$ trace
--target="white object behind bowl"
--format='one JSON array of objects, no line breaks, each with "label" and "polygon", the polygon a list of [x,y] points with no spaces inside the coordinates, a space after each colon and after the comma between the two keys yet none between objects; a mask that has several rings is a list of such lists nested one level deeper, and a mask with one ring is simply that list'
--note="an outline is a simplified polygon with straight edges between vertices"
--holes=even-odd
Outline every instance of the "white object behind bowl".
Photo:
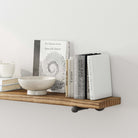
[{"label": "white object behind bowl", "polygon": [[15,65],[11,63],[0,63],[0,77],[4,78],[8,78],[13,76],[15,69]]}]

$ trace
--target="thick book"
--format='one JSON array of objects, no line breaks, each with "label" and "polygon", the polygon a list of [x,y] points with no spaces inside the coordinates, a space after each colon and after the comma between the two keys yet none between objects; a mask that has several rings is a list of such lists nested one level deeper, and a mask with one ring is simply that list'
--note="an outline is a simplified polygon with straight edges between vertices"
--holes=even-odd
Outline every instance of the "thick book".
[{"label": "thick book", "polygon": [[83,55],[77,55],[75,56],[74,57],[74,98],[77,99],[85,99],[85,59]]},{"label": "thick book", "polygon": [[18,79],[16,78],[0,78],[0,85],[7,85],[14,84],[18,83]]},{"label": "thick book", "polygon": [[35,45],[34,50],[34,62],[33,75],[37,75],[44,76],[42,75],[49,76],[53,76],[56,78],[56,82],[55,83],[50,90],[50,91],[54,92],[58,92],[65,93],[66,81],[66,59],[68,59],[70,55],[70,46],[68,41],[59,41],[41,40],[35,40],[34,45]]},{"label": "thick book", "polygon": [[112,89],[111,78],[110,61],[109,56],[106,54],[100,54],[102,55],[98,55],[88,56],[87,59],[88,72],[89,94],[87,95],[89,100],[95,100],[103,98],[112,96]]},{"label": "thick book", "polygon": [[87,60],[88,56],[100,55],[102,53],[90,53],[86,54],[82,54],[80,55],[84,58],[85,62],[85,84],[84,82],[85,86],[85,99],[86,99],[90,98],[88,97],[89,93],[89,84],[88,79],[89,81],[88,77],[89,79],[88,72],[88,67]]},{"label": "thick book", "polygon": [[11,90],[21,89],[20,85],[18,84],[14,84],[10,85],[0,85],[0,92],[13,91]]}]

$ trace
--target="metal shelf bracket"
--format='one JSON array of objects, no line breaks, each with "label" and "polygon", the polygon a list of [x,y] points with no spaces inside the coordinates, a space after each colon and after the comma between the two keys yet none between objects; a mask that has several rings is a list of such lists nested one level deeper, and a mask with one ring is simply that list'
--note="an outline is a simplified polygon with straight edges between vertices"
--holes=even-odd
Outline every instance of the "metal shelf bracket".
[{"label": "metal shelf bracket", "polygon": [[[90,109],[88,108],[83,108],[75,106],[73,106],[71,110],[74,114],[75,113],[81,110]],[[103,111],[105,109],[103,108],[101,109],[94,109],[98,111]]]}]

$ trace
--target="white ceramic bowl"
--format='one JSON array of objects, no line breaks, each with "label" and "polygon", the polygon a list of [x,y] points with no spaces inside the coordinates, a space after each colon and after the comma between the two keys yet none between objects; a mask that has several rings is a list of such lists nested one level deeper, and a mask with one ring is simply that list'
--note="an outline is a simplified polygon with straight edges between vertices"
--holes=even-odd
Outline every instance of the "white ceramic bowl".
[{"label": "white ceramic bowl", "polygon": [[47,91],[46,90],[50,88],[54,85],[55,81],[55,78],[53,77],[37,76],[28,76],[26,77],[22,77],[18,79],[19,83],[21,86],[23,88],[27,90],[27,94],[30,95],[46,95],[47,93]]},{"label": "white ceramic bowl", "polygon": [[13,76],[15,69],[15,65],[12,63],[0,63],[0,77],[4,78],[7,77],[5,78],[12,77]]}]

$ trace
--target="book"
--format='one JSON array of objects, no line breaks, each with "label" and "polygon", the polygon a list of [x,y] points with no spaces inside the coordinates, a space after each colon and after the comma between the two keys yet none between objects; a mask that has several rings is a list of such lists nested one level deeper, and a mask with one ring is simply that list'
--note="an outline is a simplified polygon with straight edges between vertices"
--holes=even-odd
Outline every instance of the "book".
[{"label": "book", "polygon": [[72,56],[69,60],[68,58],[67,65],[67,73],[65,74],[67,74],[66,78],[67,82],[66,80],[67,90],[66,94],[67,92],[66,97],[72,97],[73,99],[74,95],[74,90],[73,85],[74,87],[73,82],[74,84],[73,77],[74,79],[73,72],[73,60]]},{"label": "book", "polygon": [[74,60],[72,56],[70,59],[70,97],[72,97],[73,99],[74,95]]},{"label": "book", "polygon": [[68,76],[67,74],[68,77],[66,78],[68,81],[67,80],[68,90],[67,89],[68,93],[67,97],[71,97],[71,91],[70,87],[71,89],[70,82],[70,70],[71,72],[70,67],[71,67],[70,63],[70,59],[68,59],[68,68],[67,66],[68,70],[67,68],[68,72],[67,71]]},{"label": "book", "polygon": [[87,93],[88,97],[88,99],[93,100],[95,100],[103,98],[112,96],[112,90],[111,77],[110,64],[110,60],[108,55],[106,54],[102,54],[98,55],[92,55],[94,56],[89,55],[87,58],[88,73],[89,93]]},{"label": "book", "polygon": [[[89,90],[88,83],[89,85],[88,80],[88,76],[87,69],[88,71],[87,66],[87,57],[93,55],[98,55],[102,53],[90,53],[88,54],[79,54],[79,55],[75,57],[74,70],[74,79],[75,77],[74,81],[74,85],[73,83],[74,87],[74,91],[75,95],[74,95],[77,99],[77,95],[80,95],[78,94],[85,96],[83,99],[87,99],[88,97],[87,98],[87,93],[89,93]],[[76,86],[77,87],[79,88],[77,90]],[[78,84],[80,86],[77,86]],[[79,96],[78,99],[80,99]],[[80,66],[79,64],[80,61]],[[80,87],[82,86],[83,88]]]},{"label": "book", "polygon": [[0,78],[0,85],[7,85],[14,84],[18,83],[18,79],[16,78]]},{"label": "book", "polygon": [[86,54],[82,54],[80,55],[84,58],[85,62],[85,84],[84,82],[85,86],[85,99],[88,99],[87,93],[89,96],[89,87],[88,76],[89,78],[88,74],[88,70],[87,57],[90,56],[99,55],[102,53],[90,53]]},{"label": "book", "polygon": [[14,84],[10,85],[0,85],[0,92],[13,91],[11,90],[21,89],[20,85],[18,84]]},{"label": "book", "polygon": [[77,99],[85,99],[85,59],[83,55],[75,55],[74,58],[74,98]]},{"label": "book", "polygon": [[66,86],[65,97],[68,97],[68,58],[66,61]]},{"label": "book", "polygon": [[41,76],[45,75],[46,76],[54,76],[56,78],[56,82],[55,83],[50,90],[52,92],[58,92],[65,93],[66,89],[65,90],[66,84],[66,59],[68,59],[70,55],[70,46],[68,41],[57,41],[41,40],[40,43],[40,55],[39,71],[39,75]]}]

